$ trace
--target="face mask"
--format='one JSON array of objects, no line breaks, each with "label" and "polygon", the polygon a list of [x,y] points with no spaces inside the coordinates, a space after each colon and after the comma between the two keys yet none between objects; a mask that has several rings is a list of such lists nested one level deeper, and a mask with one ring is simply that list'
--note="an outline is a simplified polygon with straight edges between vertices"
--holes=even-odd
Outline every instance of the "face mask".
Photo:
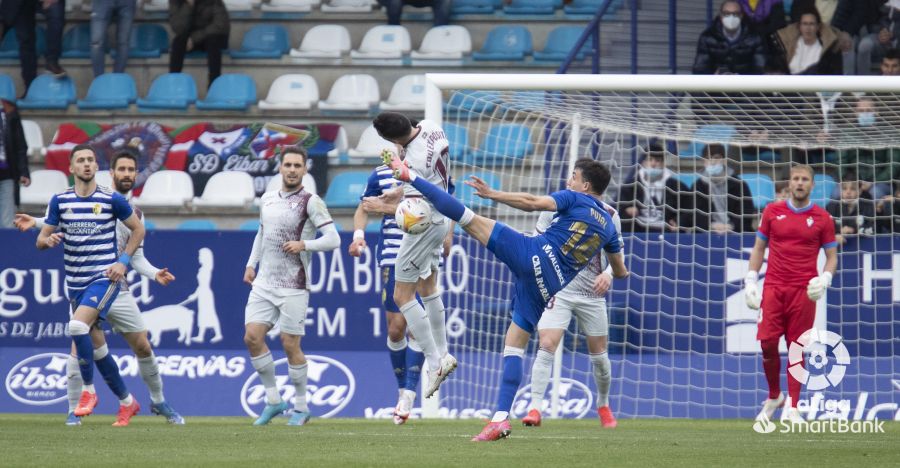
[{"label": "face mask", "polygon": [[862,112],[858,114],[858,124],[861,126],[871,126],[875,124],[876,117],[874,112]]},{"label": "face mask", "polygon": [[720,164],[714,164],[706,167],[705,170],[706,174],[710,176],[716,176],[720,175],[724,173],[724,165]]},{"label": "face mask", "polygon": [[660,168],[650,168],[644,167],[646,168],[642,168],[643,173],[646,178],[651,179],[656,179],[662,176],[664,170]]},{"label": "face mask", "polygon": [[727,15],[722,17],[722,24],[725,29],[731,31],[738,29],[741,23],[741,17],[734,15]]}]

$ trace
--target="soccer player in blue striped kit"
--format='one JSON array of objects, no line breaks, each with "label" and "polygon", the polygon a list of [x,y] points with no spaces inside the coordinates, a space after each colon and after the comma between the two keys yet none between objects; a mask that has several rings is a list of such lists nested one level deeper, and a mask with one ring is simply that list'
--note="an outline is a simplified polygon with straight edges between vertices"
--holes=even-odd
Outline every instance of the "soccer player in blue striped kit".
[{"label": "soccer player in blue striped kit", "polygon": [[621,252],[622,246],[611,217],[599,200],[611,178],[607,168],[598,162],[587,158],[578,160],[564,190],[545,196],[537,196],[522,192],[505,192],[493,189],[474,175],[466,184],[476,189],[476,195],[525,211],[551,211],[556,213],[551,224],[544,233],[536,236],[526,236],[499,222],[476,214],[448,193],[415,174],[390,148],[382,153],[384,161],[394,170],[394,178],[411,184],[443,214],[458,223],[470,235],[484,245],[512,270],[515,277],[515,290],[512,306],[512,321],[506,334],[502,377],[495,415],[473,441],[494,441],[510,435],[509,411],[522,378],[523,359],[525,348],[549,300],[575,277],[601,249],[605,250],[614,278],[622,278],[628,275]]}]

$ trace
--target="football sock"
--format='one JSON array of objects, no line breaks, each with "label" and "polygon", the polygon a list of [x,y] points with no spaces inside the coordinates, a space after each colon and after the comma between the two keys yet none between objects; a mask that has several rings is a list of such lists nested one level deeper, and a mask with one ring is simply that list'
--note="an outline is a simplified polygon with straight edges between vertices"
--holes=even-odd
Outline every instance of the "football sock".
[{"label": "football sock", "polygon": [[289,377],[295,388],[294,405],[294,411],[300,411],[307,412],[309,411],[307,403],[307,381],[308,363],[305,363],[297,365],[289,365]]},{"label": "football sock", "polygon": [[125,406],[129,406],[135,401],[130,393],[123,398],[119,398],[120,405]]},{"label": "football sock", "polygon": [[266,398],[267,404],[272,405],[279,404],[282,400],[281,396],[277,389],[276,378],[274,368],[274,362],[270,351],[264,354],[256,357],[251,357],[251,362],[254,368],[258,373],[266,391]]},{"label": "football sock", "polygon": [[592,368],[597,389],[597,407],[608,406],[608,401],[611,378],[611,364],[607,352],[595,354],[591,354],[590,359],[592,363]]},{"label": "football sock", "polygon": [[[800,394],[801,390],[801,382],[793,377],[793,375],[789,372],[787,372],[788,389],[788,393],[790,398],[790,404],[791,408],[797,408]],[[800,361],[800,365],[805,368],[805,359]]]},{"label": "football sock", "polygon": [[78,404],[82,391],[83,383],[77,358],[70,355],[67,360],[66,366],[67,382],[67,394],[70,413],[74,411]]},{"label": "football sock", "polygon": [[506,346],[503,353],[503,364],[502,379],[498,395],[496,412],[509,412],[516,394],[521,383],[524,353],[525,349]]},{"label": "football sock", "polygon": [[401,341],[394,342],[388,337],[387,346],[389,350],[391,364],[398,384],[398,388],[402,389],[406,385],[407,377],[406,354],[407,356],[407,341],[404,336]]},{"label": "football sock", "polygon": [[540,347],[537,353],[535,361],[532,368],[531,381],[531,409],[542,411],[544,396],[549,383],[554,354]]},{"label": "football sock", "polygon": [[426,312],[422,305],[415,299],[405,304],[400,306],[400,310],[406,319],[408,329],[416,339],[424,354],[427,360],[429,369],[440,369],[440,354],[438,354],[437,349]]},{"label": "football sock", "polygon": [[410,339],[406,352],[405,360],[406,370],[406,376],[405,389],[415,392],[417,391],[420,380],[422,365],[425,359],[425,357],[415,339]]},{"label": "football sock", "polygon": [[75,347],[83,383],[86,386],[93,386],[93,351],[93,346],[89,334],[90,329],[88,325],[83,322],[74,319],[69,322],[69,330]]},{"label": "football sock", "polygon": [[462,226],[467,226],[474,216],[474,212],[465,207],[462,203],[453,196],[444,190],[422,178],[416,178],[411,183],[421,194],[427,198],[440,213],[455,221]]},{"label": "football sock", "polygon": [[761,345],[763,357],[763,366],[766,379],[769,387],[768,398],[773,399],[777,398],[781,392],[780,385],[780,375],[781,359],[778,350],[778,339],[766,340],[761,341]]},{"label": "football sock", "polygon": [[112,392],[121,400],[129,396],[127,388],[119,372],[118,366],[111,354],[108,351],[108,346],[105,344],[99,348],[93,350],[93,357],[96,364],[97,368]]},{"label": "football sock", "polygon": [[435,344],[439,355],[443,356],[447,354],[448,350],[445,321],[445,308],[439,292],[421,299],[427,314]]},{"label": "football sock", "polygon": [[163,393],[163,385],[155,355],[151,352],[150,356],[142,358],[138,358],[138,365],[140,374],[149,391],[152,403],[157,404],[165,401]]}]

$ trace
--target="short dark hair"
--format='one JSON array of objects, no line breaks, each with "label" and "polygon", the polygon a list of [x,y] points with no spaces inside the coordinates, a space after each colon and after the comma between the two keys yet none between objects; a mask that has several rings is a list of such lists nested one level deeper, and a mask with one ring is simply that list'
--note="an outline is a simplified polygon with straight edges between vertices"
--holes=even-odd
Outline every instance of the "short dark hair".
[{"label": "short dark hair", "polygon": [[714,155],[719,155],[725,159],[727,153],[724,145],[720,144],[710,144],[706,146],[705,152],[705,156],[710,159]]},{"label": "short dark hair", "polygon": [[408,136],[412,128],[412,125],[408,117],[402,114],[394,112],[381,112],[373,121],[373,125],[378,134],[383,138],[390,141],[393,141]]},{"label": "short dark hair", "polygon": [[79,144],[72,148],[70,153],[69,160],[71,161],[75,154],[80,151],[86,150],[90,150],[96,156],[97,152],[91,145],[87,144]]},{"label": "short dark hair", "polygon": [[883,60],[900,60],[900,49],[894,48],[890,48],[885,51],[883,56]]},{"label": "short dark hair", "polygon": [[121,159],[131,159],[134,163],[136,169],[138,165],[138,159],[136,155],[133,150],[126,148],[117,151],[112,158],[110,162],[110,168],[115,169],[118,161]]},{"label": "short dark hair", "polygon": [[288,154],[298,154],[302,156],[304,164],[306,163],[308,158],[308,153],[305,147],[298,145],[290,145],[288,146],[282,146],[280,154],[283,157]]},{"label": "short dark hair", "polygon": [[665,162],[665,150],[652,150],[647,152],[646,152],[644,156],[641,161],[648,159],[657,159],[661,160]]},{"label": "short dark hair", "polygon": [[590,184],[593,192],[601,196],[606,190],[611,179],[611,174],[608,168],[603,164],[595,160],[588,158],[581,158],[576,161],[574,168],[581,171],[582,178]]},{"label": "short dark hair", "polygon": [[814,16],[818,24],[821,25],[823,21],[820,13],[815,5],[810,7],[802,9],[797,16],[798,18],[798,25],[802,20],[802,16],[809,14]]}]

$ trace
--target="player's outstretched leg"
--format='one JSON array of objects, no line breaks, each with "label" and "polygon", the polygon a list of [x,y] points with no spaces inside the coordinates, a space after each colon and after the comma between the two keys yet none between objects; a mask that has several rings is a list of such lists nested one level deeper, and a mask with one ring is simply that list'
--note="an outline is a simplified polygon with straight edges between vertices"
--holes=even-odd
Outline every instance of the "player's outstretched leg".
[{"label": "player's outstretched leg", "polygon": [[529,412],[522,420],[523,425],[536,427],[541,425],[541,413],[543,406],[544,396],[549,382],[552,369],[553,359],[553,353],[543,348],[539,348],[532,368],[531,379],[531,403]]},{"label": "player's outstretched leg", "polygon": [[607,428],[616,428],[617,422],[609,406],[609,392],[611,381],[611,362],[606,351],[599,353],[590,355],[595,382],[597,388],[598,414],[602,427]]},{"label": "player's outstretched leg", "polygon": [[394,170],[394,177],[402,181],[408,182],[420,192],[425,198],[429,200],[440,213],[465,227],[474,217],[474,213],[448,192],[424,179],[416,177],[399,157],[389,150],[383,150],[382,154],[383,162]]}]

